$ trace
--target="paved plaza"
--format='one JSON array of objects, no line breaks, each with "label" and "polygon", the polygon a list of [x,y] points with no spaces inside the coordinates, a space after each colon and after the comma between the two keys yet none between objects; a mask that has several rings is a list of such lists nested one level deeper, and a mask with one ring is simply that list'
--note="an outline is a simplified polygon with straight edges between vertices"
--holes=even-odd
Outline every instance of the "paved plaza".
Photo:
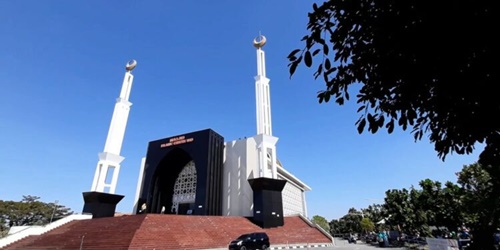
[{"label": "paved plaza", "polygon": [[318,248],[316,249],[333,250],[360,250],[373,250],[380,249],[401,250],[406,248],[398,248],[394,247],[384,248],[376,247],[376,246],[364,243],[359,243],[359,240],[357,244],[350,244],[345,240],[343,240],[335,239],[335,246],[327,248]]},{"label": "paved plaza", "polygon": [[335,245],[331,247],[316,247],[298,246],[288,246],[290,247],[282,246],[271,246],[271,250],[292,249],[302,249],[329,250],[375,250],[379,249],[380,250],[384,249],[397,250],[401,250],[406,248],[398,248],[394,247],[384,248],[380,248],[376,246],[364,243],[359,242],[359,240],[357,244],[349,244],[346,240],[335,238]]},{"label": "paved plaza", "polygon": [[[400,248],[392,247],[382,248],[372,245],[364,243],[350,244],[345,240],[335,238],[335,245],[330,247],[308,247],[306,244],[302,245],[293,245],[289,246],[279,245],[271,245],[270,250],[280,250],[293,249],[308,250],[306,249],[315,250],[380,250],[384,249],[395,250],[402,250],[406,248]],[[215,248],[210,250],[225,250],[228,248]]]}]

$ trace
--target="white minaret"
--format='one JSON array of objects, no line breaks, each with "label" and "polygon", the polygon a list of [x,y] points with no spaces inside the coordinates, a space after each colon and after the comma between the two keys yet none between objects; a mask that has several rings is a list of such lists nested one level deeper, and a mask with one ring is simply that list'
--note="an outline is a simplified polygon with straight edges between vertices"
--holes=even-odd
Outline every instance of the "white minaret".
[{"label": "white minaret", "polygon": [[132,104],[129,100],[133,79],[132,70],[136,67],[137,63],[134,59],[126,64],[126,72],[124,78],[120,95],[117,99],[114,110],[105,145],[104,151],[98,154],[99,160],[96,169],[91,189],[91,191],[108,193],[113,194],[115,193],[120,167],[120,163],[125,159],[120,154],[121,149],[124,136],[130,108]]},{"label": "white minaret", "polygon": [[269,80],[266,76],[265,57],[265,53],[262,49],[266,42],[266,37],[260,34],[253,42],[255,47],[257,48],[257,74],[255,77],[256,99],[256,111],[257,133],[256,140],[258,149],[259,161],[259,177],[264,177],[277,179],[276,160],[276,144],[279,138],[272,136],[272,129],[271,110]]}]

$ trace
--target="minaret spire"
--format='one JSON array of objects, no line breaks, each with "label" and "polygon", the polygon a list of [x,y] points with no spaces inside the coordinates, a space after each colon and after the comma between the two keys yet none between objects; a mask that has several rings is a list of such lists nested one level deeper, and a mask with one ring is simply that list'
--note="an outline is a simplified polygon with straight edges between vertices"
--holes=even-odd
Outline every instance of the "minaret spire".
[{"label": "minaret spire", "polygon": [[257,74],[255,77],[256,105],[256,112],[257,132],[256,139],[258,151],[259,177],[263,177],[277,179],[276,143],[279,138],[272,136],[272,129],[271,110],[269,80],[266,76],[265,57],[265,53],[262,48],[267,41],[266,37],[260,34],[259,36],[253,40],[254,47],[256,47],[257,59]]},{"label": "minaret spire", "polygon": [[[121,149],[124,136],[130,108],[132,104],[129,100],[133,79],[132,70],[136,67],[137,63],[135,60],[130,60],[125,67],[126,70],[120,94],[116,101],[114,110],[107,137],[103,152],[98,154],[99,158],[94,177],[91,189],[91,191],[102,192],[114,194],[116,189],[117,181],[120,168],[120,163],[125,159],[120,154]],[[106,182],[109,180],[108,175],[111,179],[110,182]]]},{"label": "minaret spire", "polygon": [[269,80],[266,76],[265,53],[262,48],[265,44],[267,40],[265,36],[259,35],[253,42],[255,47],[258,49],[256,50],[257,56],[257,75],[255,76],[256,92],[256,105],[257,127],[257,134],[261,134],[272,135],[271,109],[270,98]]}]

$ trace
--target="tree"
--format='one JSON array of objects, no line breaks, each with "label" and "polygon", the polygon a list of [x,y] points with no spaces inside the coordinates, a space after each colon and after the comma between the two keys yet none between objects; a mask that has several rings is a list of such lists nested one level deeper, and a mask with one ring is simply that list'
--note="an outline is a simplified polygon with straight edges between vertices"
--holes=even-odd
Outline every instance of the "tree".
[{"label": "tree", "polygon": [[366,218],[362,218],[362,220],[360,222],[360,226],[362,230],[366,233],[371,232],[375,229],[375,225],[374,224],[369,218],[365,217]]},{"label": "tree", "polygon": [[459,184],[463,190],[462,202],[466,205],[463,207],[465,211],[464,222],[472,228],[472,233],[474,238],[473,247],[476,249],[492,249],[492,236],[495,231],[500,225],[500,183],[498,179],[492,178],[487,170],[479,164],[475,163],[464,167],[461,172],[457,173]]},{"label": "tree", "polygon": [[384,207],[387,214],[391,215],[390,222],[401,226],[404,231],[411,232],[417,231],[426,236],[430,235],[429,226],[445,227],[452,231],[464,224],[471,229],[474,240],[471,249],[493,249],[492,236],[496,228],[500,228],[500,180],[493,178],[489,173],[494,167],[486,168],[478,163],[474,163],[463,168],[457,175],[457,184],[446,182],[444,186],[439,182],[426,179],[419,182],[421,189],[417,189],[387,190]]},{"label": "tree", "polygon": [[361,115],[356,124],[359,133],[363,132],[366,125],[369,132],[375,133],[384,126],[390,134],[396,125],[405,130],[410,127],[416,141],[427,133],[440,158],[444,160],[449,153],[470,154],[478,143],[485,143],[486,147],[480,156],[480,164],[500,167],[500,120],[494,116],[500,112],[500,100],[497,96],[498,71],[495,62],[499,56],[495,30],[500,17],[494,1],[423,1],[329,0],[320,5],[314,4],[307,27],[310,33],[303,37],[304,48],[293,50],[288,56],[290,76],[294,74],[299,64],[315,68],[314,78],[321,77],[326,84],[326,88],[318,93],[319,102],[328,102],[332,97],[339,106],[351,98],[348,89],[359,82],[360,88],[356,96]]},{"label": "tree", "polygon": [[369,205],[368,208],[362,209],[362,213],[363,213],[365,217],[369,218],[372,222],[378,222],[380,221],[386,217],[383,206],[379,204],[371,204],[373,205]]},{"label": "tree", "polygon": [[419,184],[422,189],[418,198],[417,204],[422,211],[426,211],[427,217],[427,224],[439,227],[444,227],[454,231],[461,223],[463,219],[463,209],[461,199],[461,191],[459,186],[450,182],[446,182],[444,187],[442,187],[441,183],[437,181],[432,181],[429,179],[421,180]]},{"label": "tree", "polygon": [[346,226],[345,221],[344,221],[340,219],[339,220],[333,219],[329,224],[330,230],[330,234],[333,235],[343,234],[349,231]]},{"label": "tree", "polygon": [[330,227],[328,221],[323,217],[318,215],[314,215],[316,216],[313,216],[312,221],[313,222],[322,228],[327,232],[330,232]]},{"label": "tree", "polygon": [[387,214],[386,221],[389,220],[391,225],[398,226],[405,231],[412,233],[416,231],[427,234],[426,224],[427,220],[426,212],[421,210],[415,204],[421,192],[412,187],[409,190],[404,188],[400,190],[395,189],[386,191],[386,195],[385,202],[383,206]]},{"label": "tree", "polygon": [[44,225],[74,213],[69,208],[55,203],[47,203],[39,201],[40,197],[27,195],[22,197],[24,198],[20,201],[6,201],[0,200],[0,229],[2,230],[2,234],[5,235],[9,228],[13,226],[38,225]]},{"label": "tree", "polygon": [[358,211],[354,208],[350,208],[347,214],[340,218],[345,224],[346,228],[344,229],[347,230],[343,233],[361,233],[362,231],[361,227],[360,226],[360,222],[362,218],[362,215],[360,211]]}]

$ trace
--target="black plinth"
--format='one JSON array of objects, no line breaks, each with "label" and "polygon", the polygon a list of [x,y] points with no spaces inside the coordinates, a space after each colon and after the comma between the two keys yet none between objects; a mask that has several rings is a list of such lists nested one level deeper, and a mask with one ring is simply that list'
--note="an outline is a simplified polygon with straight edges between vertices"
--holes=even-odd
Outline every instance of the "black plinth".
[{"label": "black plinth", "polygon": [[82,213],[89,213],[93,215],[93,218],[114,217],[115,213],[116,206],[121,200],[125,196],[120,195],[98,192],[83,192],[83,196],[85,204]]},{"label": "black plinth", "polygon": [[263,228],[269,228],[283,226],[284,224],[282,195],[282,191],[286,183],[286,180],[282,180],[266,178],[257,178],[253,179],[249,179],[248,181],[253,191],[253,199],[254,203],[253,212],[253,222]]}]

